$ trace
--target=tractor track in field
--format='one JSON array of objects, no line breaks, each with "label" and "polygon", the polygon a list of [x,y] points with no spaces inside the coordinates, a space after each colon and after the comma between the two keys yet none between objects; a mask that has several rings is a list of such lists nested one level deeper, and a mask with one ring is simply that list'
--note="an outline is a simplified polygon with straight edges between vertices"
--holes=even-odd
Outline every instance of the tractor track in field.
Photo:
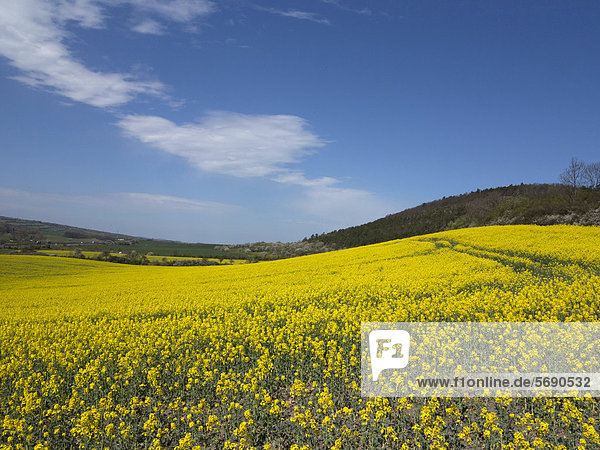
[{"label": "tractor track in field", "polygon": [[507,251],[503,252],[498,250],[493,250],[488,248],[475,246],[463,243],[459,241],[436,238],[426,238],[418,240],[422,242],[430,242],[435,244],[437,248],[447,248],[453,251],[470,255],[475,257],[487,259],[495,261],[504,266],[512,268],[516,273],[529,272],[537,277],[544,278],[554,278],[559,277],[565,280],[573,280],[575,277],[565,269],[570,266],[576,266],[594,275],[600,275],[600,266],[592,264],[587,264],[582,261],[566,259],[537,255],[525,252]]}]

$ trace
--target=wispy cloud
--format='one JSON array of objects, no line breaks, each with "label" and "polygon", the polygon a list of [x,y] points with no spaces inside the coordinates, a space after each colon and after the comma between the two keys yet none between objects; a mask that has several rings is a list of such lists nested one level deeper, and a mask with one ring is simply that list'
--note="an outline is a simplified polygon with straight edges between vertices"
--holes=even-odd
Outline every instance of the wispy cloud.
[{"label": "wispy cloud", "polygon": [[259,177],[282,171],[285,165],[298,162],[302,156],[309,154],[316,148],[323,146],[325,142],[307,129],[307,122],[300,117],[289,115],[247,115],[229,112],[211,112],[197,122],[178,125],[162,117],[152,116],[130,115],[124,117],[117,123],[128,135],[165,152],[185,158],[193,166],[203,171],[241,177]]},{"label": "wispy cloud", "polygon": [[156,21],[149,19],[147,19],[133,26],[132,29],[134,31],[142,34],[161,35],[165,34],[165,29],[163,25]]},{"label": "wispy cloud", "polygon": [[305,189],[300,199],[294,202],[294,206],[301,212],[328,222],[335,228],[357,225],[379,218],[394,211],[390,205],[380,199],[373,193],[365,190],[326,185],[322,185]]},{"label": "wispy cloud", "polygon": [[372,11],[368,8],[364,8],[360,9],[351,8],[345,5],[339,0],[321,0],[322,2],[336,7],[345,11],[347,11],[363,15],[368,15],[366,16],[372,15]]},{"label": "wispy cloud", "polygon": [[331,177],[323,177],[314,179],[310,179],[306,178],[304,174],[300,172],[287,172],[278,175],[272,180],[281,183],[292,184],[312,188],[324,188],[330,186],[334,184],[339,183],[339,180]]},{"label": "wispy cloud", "polygon": [[92,207],[101,210],[110,209],[115,211],[120,210],[151,210],[160,213],[166,213],[177,210],[215,214],[222,214],[231,212],[240,208],[236,205],[157,194],[128,192],[109,193],[95,196],[89,195],[77,195],[33,192],[15,189],[0,188],[0,208],[4,209],[21,208],[28,208],[33,209],[46,208],[50,209],[62,205],[69,205],[73,207]]},{"label": "wispy cloud", "polygon": [[326,18],[322,17],[315,13],[297,10],[293,9],[287,10],[283,10],[272,8],[256,7],[258,10],[267,12],[272,14],[276,14],[281,16],[304,20],[322,24],[330,24],[330,21]]},{"label": "wispy cloud", "polygon": [[313,179],[307,178],[302,172],[288,172],[276,176],[273,180],[280,183],[296,185],[303,187],[300,198],[293,202],[293,206],[299,211],[310,216],[317,217],[323,222],[327,222],[334,227],[342,227],[360,224],[380,217],[393,211],[393,207],[380,199],[374,194],[366,190],[339,187],[340,181],[331,177],[322,177]]},{"label": "wispy cloud", "polygon": [[[78,195],[42,192],[34,192],[0,187],[0,215],[46,221],[107,231],[119,232],[137,236],[158,237],[191,241],[220,242],[226,237],[226,230],[232,216],[237,217],[246,211],[243,207],[231,204],[156,194],[127,192],[92,195]],[[230,240],[234,240],[235,232],[229,230]]]},{"label": "wispy cloud", "polygon": [[[189,22],[199,17],[214,13],[217,9],[216,4],[208,0],[121,0],[117,0],[118,3],[128,3],[139,9],[140,11],[155,15],[171,21],[182,23]],[[110,0],[103,0],[108,2]]]},{"label": "wispy cloud", "polygon": [[110,196],[137,206],[147,206],[161,210],[175,210],[194,211],[208,213],[224,213],[231,212],[239,208],[230,204],[216,202],[196,200],[172,196],[143,193],[117,193]]},{"label": "wispy cloud", "polygon": [[[200,15],[208,14],[214,10],[214,3],[204,0],[177,0],[168,2],[133,0],[119,0],[111,2],[107,0],[67,0],[61,1],[29,0],[3,2],[0,8],[0,51],[20,73],[15,78],[28,85],[51,90],[72,100],[101,108],[120,105],[131,101],[139,95],[164,96],[165,86],[157,81],[141,80],[130,74],[98,71],[91,69],[72,55],[65,43],[68,36],[65,25],[73,23],[85,28],[103,28],[106,18],[105,5],[116,6],[128,3],[141,10],[168,20],[180,22],[188,21]],[[142,32],[158,31],[157,25],[152,29],[148,21],[145,26],[138,24]]]}]

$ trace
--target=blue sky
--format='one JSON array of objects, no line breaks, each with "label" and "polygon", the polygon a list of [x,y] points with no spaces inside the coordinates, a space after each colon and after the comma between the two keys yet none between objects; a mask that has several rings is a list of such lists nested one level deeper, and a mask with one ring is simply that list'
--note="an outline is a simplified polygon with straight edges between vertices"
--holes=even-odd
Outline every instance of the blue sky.
[{"label": "blue sky", "polygon": [[554,182],[573,156],[588,162],[600,160],[600,3],[593,1],[349,1],[67,0],[0,0],[0,153],[3,168],[0,183],[0,214],[144,236],[200,242],[292,241],[317,233],[366,222],[430,200],[483,188],[522,183]]}]

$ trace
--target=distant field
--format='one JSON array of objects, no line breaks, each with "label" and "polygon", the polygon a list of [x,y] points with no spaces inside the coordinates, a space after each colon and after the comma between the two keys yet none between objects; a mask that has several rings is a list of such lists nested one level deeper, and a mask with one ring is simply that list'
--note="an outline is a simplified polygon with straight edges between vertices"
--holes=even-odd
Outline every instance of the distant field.
[{"label": "distant field", "polygon": [[[160,261],[195,260],[200,258],[195,257],[175,256],[146,255],[149,261]],[[63,250],[43,249],[37,251],[40,253],[51,256],[58,256],[65,257],[74,255],[72,250]],[[247,260],[240,260],[225,258],[221,259],[217,258],[205,258],[206,260],[211,261],[238,264],[247,263]],[[83,251],[81,252],[86,258],[93,259],[99,257],[103,252]],[[124,253],[112,252],[111,255],[116,256],[124,256]]]},{"label": "distant field", "polygon": [[[198,256],[173,256],[170,254],[179,252],[169,252],[167,248],[157,249],[157,251],[162,251],[162,254],[146,255],[150,261],[161,261],[165,258],[170,261],[196,259],[201,259],[205,258],[210,261],[222,262],[228,262],[231,260],[233,264],[248,263],[248,255],[244,255],[244,259],[240,258],[236,258],[232,255],[238,254],[233,252],[211,252],[207,249],[205,252],[189,251],[180,251],[183,253],[198,254]],[[57,256],[69,256],[73,254],[74,250],[38,248],[35,252]],[[111,254],[117,256],[133,251],[144,254],[136,250],[136,245],[122,246],[122,252],[112,251]],[[83,250],[82,253],[86,258],[94,258],[102,254],[103,250]],[[7,248],[0,249],[0,254],[14,254],[16,250]],[[103,246],[93,245],[83,245],[82,248],[103,248]],[[215,254],[219,254],[219,257],[212,257],[202,256],[203,253],[208,255]],[[105,246],[107,251],[116,247],[114,246]],[[181,244],[193,246],[197,244]]]},{"label": "distant field", "polygon": [[[248,255],[236,254],[215,249],[218,244],[194,244],[166,241],[144,240],[132,245],[122,246],[122,251],[127,252],[133,250],[141,254],[146,254],[150,252],[156,255],[194,257],[219,257],[240,259]],[[104,246],[90,246],[90,250],[102,251],[107,249],[112,250],[118,246],[102,245]]]},{"label": "distant field", "polygon": [[361,398],[360,393],[360,323],[364,321],[600,321],[600,229],[593,227],[557,226],[503,226],[457,230],[316,255],[254,264],[200,267],[131,266],[86,260],[32,256],[0,256],[0,415],[3,425],[0,443],[15,446],[142,448],[322,448],[439,448],[578,448],[600,447],[598,398],[536,399]]},{"label": "distant field", "polygon": [[[130,245],[124,245],[92,244],[91,240],[77,246],[73,245],[73,249],[80,247],[84,252],[95,252],[100,253],[106,250],[116,253],[121,250],[124,253],[135,251],[140,254],[154,253],[156,255],[175,257],[187,257],[200,258],[207,257],[232,259],[247,259],[250,255],[243,253],[230,252],[214,249],[218,245],[208,244],[168,243],[157,243],[154,241],[142,241],[138,243]],[[0,249],[0,254],[5,254],[15,251],[11,249]],[[51,251],[42,247],[37,250],[43,252]],[[64,250],[63,251],[71,252],[74,250]],[[59,250],[50,249],[54,252]]]}]

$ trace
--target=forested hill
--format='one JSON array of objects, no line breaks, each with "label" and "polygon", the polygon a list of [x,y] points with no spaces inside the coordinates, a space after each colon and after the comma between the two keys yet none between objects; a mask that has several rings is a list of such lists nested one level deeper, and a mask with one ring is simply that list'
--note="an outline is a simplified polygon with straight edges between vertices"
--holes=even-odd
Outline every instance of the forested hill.
[{"label": "forested hill", "polygon": [[600,225],[600,189],[584,188],[574,188],[557,184],[520,184],[522,185],[486,189],[456,196],[447,197],[396,213],[365,224],[318,235],[311,236],[307,241],[319,241],[330,247],[344,248],[370,244],[452,229],[488,225],[515,224],[538,224],[542,225],[561,224]]}]

